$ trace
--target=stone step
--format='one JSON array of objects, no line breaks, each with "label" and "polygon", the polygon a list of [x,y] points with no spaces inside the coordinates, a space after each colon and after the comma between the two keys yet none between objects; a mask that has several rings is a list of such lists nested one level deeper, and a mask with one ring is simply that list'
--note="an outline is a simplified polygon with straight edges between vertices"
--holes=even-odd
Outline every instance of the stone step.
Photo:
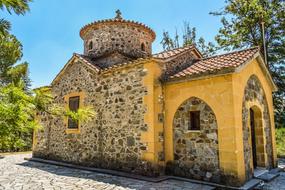
[{"label": "stone step", "polygon": [[261,182],[262,184],[262,180],[256,179],[254,178],[250,180],[243,185],[243,186],[238,189],[242,190],[252,190],[256,188]]},{"label": "stone step", "polygon": [[97,168],[84,166],[77,165],[69,163],[61,162],[59,161],[49,160],[38,158],[24,158],[25,160],[49,164],[66,167],[71,168],[73,168],[83,170],[96,172],[101,173],[118,176],[124,177],[141,180],[155,183],[163,181],[169,178],[168,176],[164,176],[152,177],[143,176],[125,172],[113,170]]},{"label": "stone step", "polygon": [[201,189],[202,190],[226,189],[233,190],[250,190],[254,187],[258,185],[261,181],[262,180],[252,179],[245,184],[241,187],[235,187],[223,185],[205,181],[201,181],[192,179],[185,178],[174,176],[167,176],[149,177],[138,175],[137,175],[130,173],[112,170],[96,168],[91,167],[81,166],[73,164],[61,162],[60,161],[48,160],[37,158],[25,158],[25,160],[43,163],[72,168],[83,170],[90,171],[107,174],[124,177],[141,180],[150,182],[157,183],[168,180],[176,180],[188,182],[193,183],[200,184],[206,186]]},{"label": "stone step", "polygon": [[281,172],[285,169],[279,168],[276,168],[272,169],[268,172],[271,174],[276,174]]},{"label": "stone step", "polygon": [[265,182],[270,182],[271,181],[280,175],[279,173],[273,173],[267,172],[263,174],[256,177],[254,178],[259,179]]},{"label": "stone step", "polygon": [[257,177],[264,174],[268,172],[268,170],[264,168],[258,168],[254,169],[254,177]]}]

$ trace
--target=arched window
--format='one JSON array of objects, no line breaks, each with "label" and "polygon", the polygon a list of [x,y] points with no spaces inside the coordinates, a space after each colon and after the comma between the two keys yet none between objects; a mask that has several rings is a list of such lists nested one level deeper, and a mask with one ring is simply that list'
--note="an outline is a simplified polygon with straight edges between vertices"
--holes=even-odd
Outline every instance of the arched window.
[{"label": "arched window", "polygon": [[88,49],[89,47],[89,50],[93,49],[93,42],[91,40],[89,43]]},{"label": "arched window", "polygon": [[141,50],[144,51],[145,51],[145,44],[143,43],[141,43]]}]

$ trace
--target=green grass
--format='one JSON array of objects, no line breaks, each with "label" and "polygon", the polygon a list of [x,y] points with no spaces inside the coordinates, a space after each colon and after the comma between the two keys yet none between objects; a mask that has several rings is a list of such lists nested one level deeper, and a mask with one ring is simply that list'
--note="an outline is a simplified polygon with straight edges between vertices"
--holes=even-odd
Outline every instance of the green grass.
[{"label": "green grass", "polygon": [[276,141],[277,151],[277,155],[280,156],[285,157],[285,128],[276,128]]}]

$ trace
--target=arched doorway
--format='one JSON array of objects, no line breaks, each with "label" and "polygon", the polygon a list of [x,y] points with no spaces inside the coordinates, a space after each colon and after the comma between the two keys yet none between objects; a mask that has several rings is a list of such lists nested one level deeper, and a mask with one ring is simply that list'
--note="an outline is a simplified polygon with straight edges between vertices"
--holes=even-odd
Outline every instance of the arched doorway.
[{"label": "arched doorway", "polygon": [[256,75],[252,75],[248,80],[244,90],[244,94],[242,106],[242,119],[243,141],[245,171],[246,181],[253,177],[255,167],[264,167],[268,169],[272,168],[273,164],[272,134],[271,133],[271,124],[269,110],[266,98],[266,95],[260,82]]},{"label": "arched doorway", "polygon": [[249,111],[250,115],[249,119],[250,124],[251,142],[252,162],[253,167],[254,169],[258,167],[265,167],[266,165],[265,145],[265,141],[264,130],[262,122],[262,113],[260,109],[256,106],[252,106]]}]

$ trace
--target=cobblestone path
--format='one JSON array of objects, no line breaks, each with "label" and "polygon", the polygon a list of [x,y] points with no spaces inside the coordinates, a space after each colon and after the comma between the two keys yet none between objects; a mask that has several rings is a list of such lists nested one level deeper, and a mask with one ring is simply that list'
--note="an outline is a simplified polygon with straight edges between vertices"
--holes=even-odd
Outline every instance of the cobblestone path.
[{"label": "cobblestone path", "polygon": [[[142,190],[209,190],[214,189],[209,186],[174,180],[169,180],[158,183],[153,183],[144,181],[109,175],[75,169],[52,165],[34,162],[25,161],[23,157],[30,157],[30,154],[17,154],[15,155],[6,155],[3,157],[0,156],[0,190],[75,190],[79,189],[86,190],[127,190],[131,189]],[[265,184],[262,189],[265,190],[285,190],[285,172],[282,172],[281,175],[269,183]],[[279,166],[285,167],[285,158],[279,162]]]},{"label": "cobblestone path", "polygon": [[283,171],[280,176],[276,178],[272,181],[270,183],[264,184],[264,185],[262,189],[263,190],[285,190],[285,174]]},{"label": "cobblestone path", "polygon": [[[276,178],[272,181],[266,184],[265,183],[262,189],[265,190],[285,190],[285,172],[282,172],[279,177]],[[284,159],[279,159],[279,167],[284,168],[285,168],[285,159],[283,158]]]},{"label": "cobblestone path", "polygon": [[68,190],[72,190],[76,189],[89,190],[93,189],[98,190],[123,190],[127,189],[150,190],[179,190],[183,189],[196,190],[208,190],[212,189],[211,187],[192,183],[173,180],[169,180],[158,183],[154,183],[121,177],[74,169],[40,163],[25,161],[23,157],[30,157],[30,154],[19,154],[15,155],[5,155],[4,157],[0,157],[0,190],[62,190],[60,189]]}]

